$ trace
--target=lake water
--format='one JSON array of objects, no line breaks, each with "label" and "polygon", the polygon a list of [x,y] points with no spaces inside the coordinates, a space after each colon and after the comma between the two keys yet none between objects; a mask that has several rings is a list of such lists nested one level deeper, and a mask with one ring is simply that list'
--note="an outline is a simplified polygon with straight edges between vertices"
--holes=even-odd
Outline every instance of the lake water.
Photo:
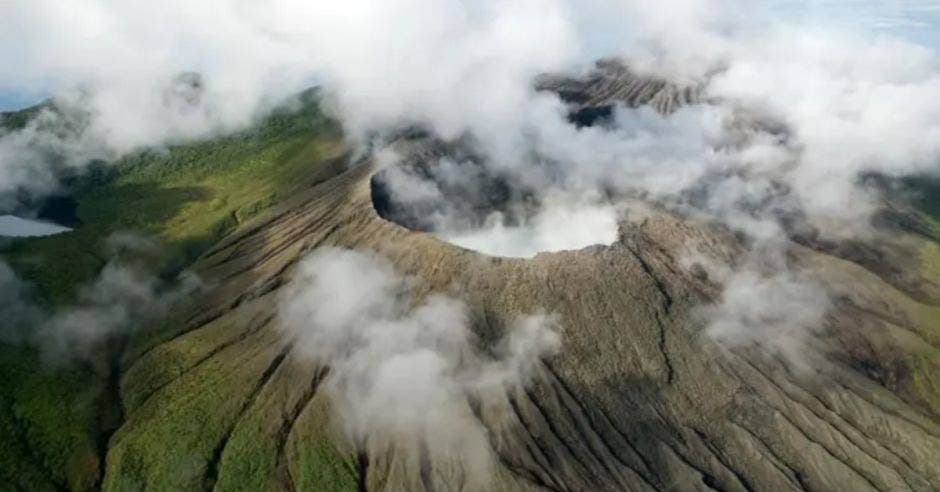
[{"label": "lake water", "polygon": [[54,235],[71,229],[57,224],[32,219],[28,219],[10,215],[0,215],[0,236],[5,237],[29,237]]}]

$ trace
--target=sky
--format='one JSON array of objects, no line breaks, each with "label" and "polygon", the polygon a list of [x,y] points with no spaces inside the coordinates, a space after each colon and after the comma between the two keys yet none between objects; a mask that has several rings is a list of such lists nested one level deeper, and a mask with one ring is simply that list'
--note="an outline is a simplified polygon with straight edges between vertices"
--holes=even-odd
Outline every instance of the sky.
[{"label": "sky", "polygon": [[0,89],[0,111],[7,111],[16,110],[31,106],[41,101],[44,97],[44,93],[26,93],[13,89],[8,89],[4,90]]},{"label": "sky", "polygon": [[766,3],[767,14],[790,18],[811,23],[828,23],[843,27],[853,27],[867,29],[877,32],[890,33],[935,49],[940,49],[940,1],[934,0],[772,0]]}]

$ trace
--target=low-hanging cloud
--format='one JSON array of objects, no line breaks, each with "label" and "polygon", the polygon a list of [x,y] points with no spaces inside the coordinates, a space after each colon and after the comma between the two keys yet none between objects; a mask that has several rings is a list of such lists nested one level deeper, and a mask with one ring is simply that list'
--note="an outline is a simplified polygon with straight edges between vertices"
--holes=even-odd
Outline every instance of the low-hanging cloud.
[{"label": "low-hanging cloud", "polygon": [[[782,187],[787,188],[784,207],[798,210],[834,233],[843,228],[856,234],[877,206],[878,197],[858,185],[860,174],[875,172],[893,176],[935,171],[940,150],[931,136],[940,126],[936,105],[938,65],[932,50],[885,35],[824,29],[746,14],[748,4],[732,1],[688,0],[674,2],[670,9],[632,1],[590,2],[593,20],[567,2],[537,2],[542,11],[530,11],[535,2],[481,3],[478,8],[461,2],[436,2],[432,9],[417,1],[390,2],[388,7],[370,8],[356,2],[347,7],[311,8],[323,19],[344,19],[330,26],[320,24],[312,38],[337,44],[343,39],[363,39],[347,52],[332,52],[320,66],[350,132],[361,135],[408,123],[423,123],[444,139],[471,134],[491,169],[515,171],[518,179],[536,187],[607,186],[640,188],[671,198],[708,178],[705,188],[721,187],[727,204],[762,202]],[[624,20],[620,29],[631,33],[610,54],[622,54],[637,70],[701,87],[703,104],[660,120],[639,110],[624,111],[614,131],[578,128],[568,122],[566,107],[555,95],[534,91],[532,78],[535,74],[574,68],[587,62],[584,48],[605,15]],[[774,122],[774,131],[746,125],[755,119]],[[503,37],[502,26],[513,26],[518,35]],[[372,22],[392,16],[397,22],[380,26]],[[729,141],[716,156],[716,138]],[[557,162],[546,175],[545,160]]]},{"label": "low-hanging cloud", "polygon": [[[728,290],[710,319],[708,332],[731,344],[761,340],[773,350],[797,354],[787,346],[794,340],[806,341],[824,325],[825,295],[810,279],[766,254],[785,250],[793,232],[808,232],[836,240],[870,234],[870,219],[883,202],[879,190],[865,187],[862,177],[873,173],[891,178],[939,171],[940,150],[933,135],[940,129],[940,66],[933,50],[891,36],[808,25],[748,14],[745,2],[689,0],[664,5],[630,1],[590,3],[590,11],[624,19],[622,45],[616,51],[636,72],[696,88],[699,102],[662,116],[647,108],[615,107],[611,124],[580,128],[568,120],[569,108],[556,94],[535,91],[531,72],[578,69],[588,25],[565,2],[551,2],[546,19],[568,19],[560,24],[528,22],[532,35],[515,37],[524,47],[510,43],[478,65],[487,76],[479,91],[474,76],[456,76],[462,84],[449,84],[446,76],[412,86],[407,83],[415,73],[437,73],[438,65],[422,52],[401,66],[404,73],[385,73],[381,60],[400,56],[400,52],[384,51],[382,40],[353,64],[331,64],[340,111],[352,132],[367,135],[387,125],[420,123],[445,140],[469,142],[485,167],[527,192],[535,191],[535,202],[551,215],[546,196],[564,196],[573,204],[594,191],[616,203],[617,196],[639,196],[673,210],[726,224],[744,237],[752,257],[723,278]],[[440,236],[485,252],[514,256],[516,240],[507,237],[505,223],[499,217],[468,228],[460,218],[441,221]],[[530,70],[520,70],[515,54],[525,51],[527,37],[552,49],[551,39],[570,39],[571,35],[580,42],[557,49],[555,58],[530,57]],[[554,226],[552,240],[539,240],[537,247],[578,247],[598,242],[599,234],[575,233],[581,242],[562,242],[569,231]],[[459,66],[460,50],[448,51],[456,45],[440,42],[430,52],[451,54],[443,70]],[[806,303],[805,318],[780,318],[778,307]],[[441,191],[426,183],[410,181],[403,192],[422,191],[422,200]],[[396,98],[396,82],[416,89],[387,106],[375,99]],[[748,285],[768,295],[742,302]],[[367,83],[374,77],[394,82],[373,90]],[[540,228],[520,229],[529,238],[539,237]],[[526,225],[538,212],[510,222]],[[479,33],[475,26],[457,24],[469,33]],[[386,29],[367,39],[385,40]]]},{"label": "low-hanging cloud", "polygon": [[[228,0],[215,0],[195,6],[181,1],[157,6],[137,2],[86,0],[64,5],[59,2],[14,2],[3,5],[0,58],[6,67],[0,86],[18,89],[48,85],[62,105],[84,115],[86,130],[68,137],[33,126],[0,138],[0,191],[19,186],[52,187],[55,182],[38,162],[48,159],[48,149],[74,163],[111,158],[143,146],[172,143],[242,128],[272,104],[315,79],[324,85],[351,138],[365,144],[373,135],[417,123],[446,140],[470,135],[492,169],[508,170],[532,186],[569,186],[573,181],[594,188],[613,179],[616,187],[681,190],[702,174],[742,169],[788,187],[795,205],[822,223],[856,224],[870,215],[878,200],[857,185],[859,173],[879,172],[894,176],[936,170],[940,79],[936,57],[930,49],[883,35],[817,28],[749,13],[748,3],[731,0],[675,0],[668,8],[632,0],[594,0],[583,4],[564,0],[468,1],[407,0],[342,2],[283,0],[263,6]],[[697,117],[674,115],[665,125],[685,125],[686,131],[671,134],[661,131],[664,124],[638,110],[626,113],[613,133],[579,129],[566,120],[566,105],[555,95],[533,90],[537,75],[586,68],[597,55],[621,55],[639,71],[702,87],[704,99],[720,103]],[[736,159],[715,159],[697,140],[714,136],[716,125],[705,120],[741,107],[777,120],[790,131],[784,146],[770,138],[752,138]],[[557,161],[546,176],[543,161]],[[598,52],[598,39],[607,39],[603,52]]]},{"label": "low-hanging cloud", "polygon": [[384,442],[410,438],[422,440],[435,458],[457,458],[465,461],[469,468],[484,474],[491,463],[485,431],[469,411],[468,399],[526,384],[537,371],[540,359],[560,349],[560,340],[553,318],[540,314],[521,316],[509,327],[505,339],[497,345],[495,358],[476,351],[466,305],[450,296],[433,295],[415,304],[410,297],[410,280],[398,273],[389,261],[373,253],[322,247],[304,260],[282,298],[279,311],[286,334],[295,340],[297,351],[330,368],[327,384],[335,405],[337,418],[356,451],[366,451],[369,438]]},{"label": "low-hanging cloud", "polygon": [[33,301],[30,286],[19,278],[13,270],[4,262],[0,261],[0,316],[4,320],[3,327],[0,331],[0,343],[20,343],[29,334],[29,329],[41,319],[42,314]]},{"label": "low-hanging cloud", "polygon": [[279,41],[276,36],[261,29],[253,19],[252,9],[241,2],[225,1],[160,3],[85,0],[76,2],[24,1],[5,2],[0,8],[0,91],[42,94],[49,98],[45,108],[22,128],[0,129],[0,211],[14,210],[22,198],[40,198],[58,190],[62,174],[80,172],[91,162],[110,162],[122,156],[147,147],[170,145],[244,129],[267,111],[312,83],[313,72],[301,47]]},{"label": "low-hanging cloud", "polygon": [[169,313],[180,300],[202,288],[200,280],[191,273],[185,272],[172,281],[161,279],[146,266],[147,255],[154,252],[157,246],[146,238],[124,233],[111,235],[106,242],[109,260],[94,279],[79,287],[76,299],[68,304],[59,306],[44,306],[37,302],[35,290],[26,282],[19,278],[5,262],[0,262],[0,315],[5,320],[4,327],[0,332],[0,342],[32,345],[38,349],[44,361],[53,366],[61,366],[76,362],[87,363],[99,369],[106,370],[113,347],[107,347],[147,327]]},{"label": "low-hanging cloud", "polygon": [[757,347],[767,356],[783,360],[796,370],[811,369],[812,353],[820,348],[817,336],[824,332],[826,314],[832,305],[829,294],[824,287],[813,278],[810,272],[789,264],[783,246],[775,241],[756,245],[733,265],[718,262],[701,254],[686,253],[682,260],[686,267],[703,269],[710,280],[722,285],[720,297],[715,303],[698,307],[696,312],[706,325],[705,334],[728,348]]}]

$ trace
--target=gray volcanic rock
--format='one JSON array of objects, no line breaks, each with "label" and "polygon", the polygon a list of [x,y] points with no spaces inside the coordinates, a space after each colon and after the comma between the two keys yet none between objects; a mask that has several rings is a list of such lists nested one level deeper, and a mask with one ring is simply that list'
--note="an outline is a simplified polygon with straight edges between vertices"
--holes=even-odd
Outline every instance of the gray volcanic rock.
[{"label": "gray volcanic rock", "polygon": [[[806,351],[813,370],[799,370],[758,346],[728,349],[704,334],[698,307],[717,300],[721,289],[702,272],[684,266],[676,254],[683,248],[724,263],[733,263],[743,252],[737,238],[725,229],[654,209],[621,224],[619,240],[610,246],[541,254],[531,259],[493,258],[454,246],[379,217],[373,205],[372,161],[315,177],[309,187],[215,246],[196,266],[212,289],[177,314],[169,332],[129,354],[121,385],[126,421],[111,440],[104,489],[114,490],[149,486],[157,489],[244,488],[320,490],[344,485],[376,490],[531,490],[940,490],[940,422],[935,375],[940,374],[940,307],[916,298],[864,262],[835,256],[839,249],[818,250],[792,242],[789,257],[837,295],[838,302],[819,329],[823,343]],[[562,352],[542,360],[536,381],[526,388],[466,402],[465,415],[483,426],[495,461],[492,477],[472,477],[460,456],[428,455],[419,439],[368,439],[354,450],[335,429],[329,398],[319,385],[329,368],[304,358],[278,327],[277,298],[305,254],[325,245],[376,251],[414,279],[415,299],[442,291],[467,302],[480,346],[491,347],[517,314],[545,309],[558,314],[563,340]],[[692,89],[678,89],[657,81],[637,81],[618,71],[583,82],[565,81],[546,85],[589,108],[619,100],[634,104],[647,102],[666,112],[697,97]],[[921,254],[935,254],[937,245],[912,233],[903,240]]]},{"label": "gray volcanic rock", "polygon": [[662,78],[637,74],[621,62],[614,59],[598,61],[596,66],[586,77],[576,78],[561,76],[544,76],[537,84],[537,89],[558,93],[562,99],[574,105],[576,110],[572,113],[572,119],[579,124],[592,124],[598,119],[609,116],[614,102],[633,107],[647,105],[663,114],[670,114],[681,106],[702,102],[702,87],[695,85],[684,85],[674,83]]}]

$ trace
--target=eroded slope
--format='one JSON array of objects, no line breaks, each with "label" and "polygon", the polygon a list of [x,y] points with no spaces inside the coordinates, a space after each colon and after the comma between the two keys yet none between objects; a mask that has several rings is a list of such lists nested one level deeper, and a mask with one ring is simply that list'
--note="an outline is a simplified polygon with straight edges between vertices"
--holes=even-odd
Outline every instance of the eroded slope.
[{"label": "eroded slope", "polygon": [[377,251],[418,280],[416,296],[438,291],[452,292],[469,303],[480,339],[494,340],[514,314],[545,308],[559,314],[565,343],[561,354],[544,361],[540,379],[532,388],[466,407],[487,428],[499,467],[490,485],[500,489],[543,488],[556,490],[637,489],[724,489],[930,490],[940,486],[940,430],[934,409],[905,388],[904,375],[884,379],[865,373],[863,361],[889,361],[915,346],[928,351],[927,365],[936,369],[936,308],[918,303],[857,264],[795,245],[792,261],[804,263],[845,293],[829,320],[843,348],[864,354],[832,361],[814,375],[789,372],[784,363],[754,349],[726,351],[704,336],[694,308],[718,295],[717,285],[680,267],[672,252],[684,243],[716,258],[733,258],[739,248],[731,235],[660,213],[637,223],[623,223],[620,241],[609,247],[540,255],[530,261],[488,258],[379,219],[372,206],[369,187],[370,163],[363,163],[294,197],[271,216],[243,228],[203,257],[197,270],[215,286],[192,311],[180,314],[177,335],[145,349],[130,365],[121,383],[127,420],[111,441],[105,489],[144,485],[190,489],[206,487],[353,488],[362,477],[370,489],[461,488],[461,462],[444,455],[416,460],[418,442],[373,443],[353,450],[331,424],[329,399],[317,388],[326,368],[300,357],[277,326],[276,298],[298,260],[317,247],[328,245]]}]

